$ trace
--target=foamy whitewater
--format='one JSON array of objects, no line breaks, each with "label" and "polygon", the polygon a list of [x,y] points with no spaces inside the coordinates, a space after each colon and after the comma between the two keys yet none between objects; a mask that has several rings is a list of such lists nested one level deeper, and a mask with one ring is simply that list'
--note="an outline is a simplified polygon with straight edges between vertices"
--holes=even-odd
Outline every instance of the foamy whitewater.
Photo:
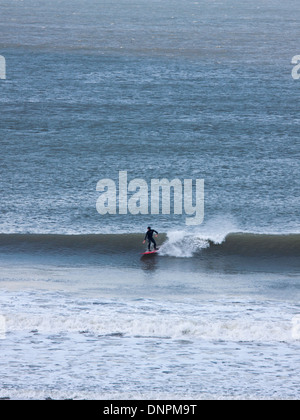
[{"label": "foamy whitewater", "polygon": [[[291,57],[300,54],[296,29],[299,25],[300,7],[296,1],[240,2],[233,0],[220,1],[138,0],[134,4],[128,0],[104,2],[94,0],[14,1],[0,1],[0,55],[6,59],[6,80],[0,80],[0,398],[21,399],[299,399],[300,335],[299,124],[298,101],[300,82],[291,77]],[[150,185],[152,179],[205,179],[205,221],[200,226],[186,226],[186,214],[132,215],[128,214],[100,215],[96,209],[98,180],[108,178],[117,182],[119,171],[128,171],[128,180],[143,179]],[[148,224],[158,231],[159,254],[142,257],[147,246],[142,244]]]}]

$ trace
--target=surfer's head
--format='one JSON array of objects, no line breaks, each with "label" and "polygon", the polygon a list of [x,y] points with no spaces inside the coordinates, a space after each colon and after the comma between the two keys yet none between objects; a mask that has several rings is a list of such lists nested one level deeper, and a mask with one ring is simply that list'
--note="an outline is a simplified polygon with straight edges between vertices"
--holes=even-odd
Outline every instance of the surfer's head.
[{"label": "surfer's head", "polygon": [[147,230],[150,230],[152,228],[149,226],[148,225]]}]

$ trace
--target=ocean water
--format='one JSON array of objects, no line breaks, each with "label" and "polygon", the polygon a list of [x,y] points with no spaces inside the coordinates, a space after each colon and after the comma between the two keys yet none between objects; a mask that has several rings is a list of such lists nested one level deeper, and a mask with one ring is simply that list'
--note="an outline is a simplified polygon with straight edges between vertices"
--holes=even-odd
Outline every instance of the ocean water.
[{"label": "ocean water", "polygon": [[[80,399],[239,399],[299,399],[300,288],[299,171],[299,81],[292,79],[292,57],[298,54],[300,5],[295,0],[262,2],[166,0],[68,1],[0,1],[0,53],[6,60],[6,80],[0,80],[0,398],[20,399],[69,398]],[[199,226],[186,226],[186,214],[171,214],[140,214],[98,214],[96,206],[100,193],[95,189],[99,180],[110,178],[118,184],[119,171],[128,171],[128,180],[141,179],[150,185],[152,179],[204,179],[204,222]],[[160,252],[152,257],[141,257],[146,226],[157,229]]]}]

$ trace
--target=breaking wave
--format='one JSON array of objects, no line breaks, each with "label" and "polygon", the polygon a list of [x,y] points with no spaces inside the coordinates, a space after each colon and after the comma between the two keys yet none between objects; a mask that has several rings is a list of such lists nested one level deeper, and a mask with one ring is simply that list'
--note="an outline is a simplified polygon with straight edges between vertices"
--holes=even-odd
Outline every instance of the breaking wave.
[{"label": "breaking wave", "polygon": [[[231,232],[223,235],[213,236],[189,233],[182,231],[171,232],[160,234],[157,240],[160,247],[160,255],[181,258],[187,258],[210,254],[217,255],[236,255],[248,257],[300,257],[300,234],[265,234],[238,232]],[[14,253],[18,252],[29,253],[41,253],[78,254],[82,253],[103,254],[130,253],[139,253],[145,248],[142,244],[144,233],[135,233],[133,234],[95,234],[73,235],[51,234],[0,234],[0,252]]]}]

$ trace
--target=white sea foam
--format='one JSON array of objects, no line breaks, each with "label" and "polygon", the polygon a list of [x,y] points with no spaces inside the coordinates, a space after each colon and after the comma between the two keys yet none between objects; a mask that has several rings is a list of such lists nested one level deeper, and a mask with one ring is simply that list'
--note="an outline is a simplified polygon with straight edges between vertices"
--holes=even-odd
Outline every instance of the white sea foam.
[{"label": "white sea foam", "polygon": [[236,223],[233,221],[231,216],[225,217],[216,217],[212,219],[204,225],[191,230],[192,229],[180,230],[170,230],[167,235],[167,240],[160,249],[160,254],[176,257],[188,258],[193,256],[195,252],[209,247],[211,242],[217,244],[221,244],[226,238],[228,234],[239,230]]},{"label": "white sea foam", "polygon": [[[179,301],[166,299],[107,299],[92,297],[85,298],[64,292],[28,291],[1,292],[0,302],[3,315],[6,321],[6,339],[1,341],[1,360],[6,362],[0,364],[2,383],[6,385],[0,389],[0,396],[15,399],[73,398],[80,399],[147,398],[197,398],[252,397],[295,397],[296,370],[298,365],[299,339],[297,335],[297,306],[282,302],[241,299],[229,299],[203,300],[183,298]],[[289,375],[289,381],[283,380],[283,360],[285,370]]]},{"label": "white sea foam", "polygon": [[80,333],[85,333],[100,336],[108,336],[112,335],[128,337],[156,337],[174,339],[190,339],[259,342],[286,342],[299,340],[299,325],[291,320],[275,320],[266,321],[251,319],[235,318],[228,320],[214,320],[207,317],[195,319],[173,316],[158,316],[124,315],[111,317],[98,315],[60,316],[35,316],[18,315],[7,318],[7,327],[9,332],[25,331],[43,334]]},{"label": "white sea foam", "polygon": [[2,315],[0,315],[0,340],[3,339],[5,339],[6,327],[6,320],[4,316]]},{"label": "white sea foam", "polygon": [[263,308],[259,307],[259,302],[254,305],[249,303],[251,309],[247,310],[247,302],[236,305],[226,301],[203,303],[198,307],[193,303],[189,304],[169,303],[165,302],[164,307],[160,304],[145,300],[140,303],[128,303],[120,305],[110,300],[102,302],[86,302],[82,309],[77,303],[70,306],[66,302],[60,301],[57,306],[52,303],[48,305],[39,303],[25,311],[18,311],[6,314],[6,330],[11,333],[24,332],[35,332],[42,335],[72,333],[85,333],[100,337],[110,336],[135,337],[157,337],[171,339],[241,341],[254,342],[290,342],[299,340],[299,320],[297,316],[288,313],[285,309],[274,312],[274,305],[267,305]]}]

